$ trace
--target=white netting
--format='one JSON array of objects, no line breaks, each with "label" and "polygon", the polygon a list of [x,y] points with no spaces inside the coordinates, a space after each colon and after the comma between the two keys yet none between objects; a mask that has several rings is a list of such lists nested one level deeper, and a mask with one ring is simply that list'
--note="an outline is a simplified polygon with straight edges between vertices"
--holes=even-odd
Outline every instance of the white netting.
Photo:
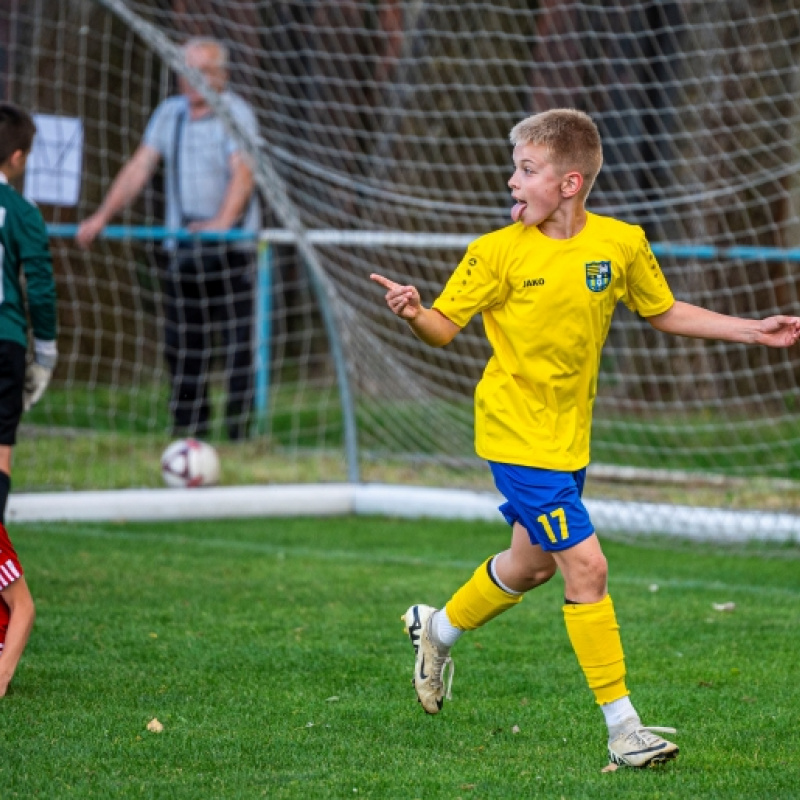
[{"label": "white netting", "polygon": [[[797,313],[800,233],[797,169],[800,141],[800,10],[794,2],[533,2],[316,1],[255,3],[229,1],[102,3],[8,0],[9,14],[0,27],[6,96],[36,111],[82,117],[87,137],[80,208],[45,208],[47,221],[69,225],[93,210],[122,163],[135,150],[153,107],[174,90],[167,52],[147,26],[177,44],[197,34],[218,36],[231,50],[233,88],[257,108],[262,142],[246,143],[260,154],[266,228],[286,229],[299,244],[273,247],[269,398],[249,449],[237,451],[241,481],[342,478],[347,471],[341,388],[321,307],[328,304],[354,402],[358,467],[366,478],[385,463],[401,464],[386,476],[458,483],[473,460],[471,394],[489,351],[477,320],[445,351],[426,350],[382,306],[381,293],[366,280],[371,270],[415,280],[429,303],[461,256],[464,240],[508,223],[509,128],[525,114],[554,106],[576,106],[592,114],[604,137],[606,162],[589,206],[644,226],[677,297],[725,312],[757,317],[779,312]],[[746,480],[712,496],[727,505],[750,501],[795,511],[800,505],[796,483],[768,484],[767,479],[800,479],[800,353],[665,338],[620,308],[605,353],[592,451],[598,478],[636,467],[635,477],[654,481],[640,493],[683,496],[682,473],[712,473]],[[153,246],[123,238],[80,255],[67,237],[53,240],[59,268],[64,353],[56,385],[32,421],[58,438],[68,428],[103,468],[99,475],[67,462],[60,472],[42,467],[43,449],[20,450],[20,473],[36,486],[158,484],[158,470],[132,469],[167,442],[165,373],[159,358],[159,295],[151,266]],[[120,224],[159,226],[161,201],[157,181]],[[388,243],[342,238],[342,234],[368,233],[407,234]]]}]

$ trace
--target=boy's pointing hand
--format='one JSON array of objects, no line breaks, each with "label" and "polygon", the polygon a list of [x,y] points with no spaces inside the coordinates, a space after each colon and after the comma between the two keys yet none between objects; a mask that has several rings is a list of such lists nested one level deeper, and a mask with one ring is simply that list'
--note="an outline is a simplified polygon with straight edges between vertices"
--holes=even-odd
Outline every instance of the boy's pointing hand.
[{"label": "boy's pointing hand", "polygon": [[420,312],[422,307],[419,293],[415,287],[410,285],[402,285],[376,273],[370,274],[370,279],[386,289],[385,300],[390,310],[399,317],[408,321],[414,320]]}]

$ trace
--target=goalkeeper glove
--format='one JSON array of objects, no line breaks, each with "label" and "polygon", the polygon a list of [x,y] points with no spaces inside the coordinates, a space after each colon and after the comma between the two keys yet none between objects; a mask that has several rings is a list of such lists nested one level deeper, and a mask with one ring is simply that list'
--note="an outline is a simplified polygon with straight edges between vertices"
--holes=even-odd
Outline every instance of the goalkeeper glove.
[{"label": "goalkeeper glove", "polygon": [[55,341],[45,341],[34,339],[34,356],[27,364],[23,396],[23,407],[25,412],[29,411],[41,398],[49,383],[57,360],[57,347]]}]

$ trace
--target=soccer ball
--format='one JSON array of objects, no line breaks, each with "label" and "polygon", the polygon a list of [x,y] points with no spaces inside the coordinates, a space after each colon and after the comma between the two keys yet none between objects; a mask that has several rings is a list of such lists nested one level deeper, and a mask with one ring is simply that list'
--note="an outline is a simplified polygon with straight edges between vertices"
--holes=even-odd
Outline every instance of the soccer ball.
[{"label": "soccer ball", "polygon": [[188,438],[174,441],[163,452],[161,458],[161,465],[162,475],[166,484],[173,488],[185,488],[216,485],[219,481],[220,475],[220,462],[215,449],[209,444],[193,438]]}]

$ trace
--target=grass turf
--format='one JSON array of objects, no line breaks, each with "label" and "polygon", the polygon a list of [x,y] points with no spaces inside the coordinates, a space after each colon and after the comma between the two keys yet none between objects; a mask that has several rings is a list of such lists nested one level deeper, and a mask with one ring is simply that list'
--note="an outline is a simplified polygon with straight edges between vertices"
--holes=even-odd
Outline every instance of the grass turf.
[{"label": "grass turf", "polygon": [[[517,608],[463,639],[455,651],[454,697],[439,717],[428,717],[418,708],[410,682],[412,657],[399,617],[411,602],[443,603],[485,556],[507,545],[506,527],[494,524],[347,518],[140,524],[43,524],[14,527],[11,531],[38,606],[37,626],[9,694],[0,701],[0,795],[5,798],[466,798],[790,798],[800,796],[800,734],[795,723],[800,694],[797,650],[800,591],[797,548],[760,549],[752,554],[649,540],[638,543],[606,542],[612,589],[628,658],[629,687],[646,724],[676,725],[682,753],[678,761],[659,770],[600,774],[605,762],[605,728],[577,667],[562,622],[560,578],[536,591]],[[715,612],[713,602],[736,602],[734,612]],[[150,733],[146,726],[155,717],[164,725],[163,733]]]}]

